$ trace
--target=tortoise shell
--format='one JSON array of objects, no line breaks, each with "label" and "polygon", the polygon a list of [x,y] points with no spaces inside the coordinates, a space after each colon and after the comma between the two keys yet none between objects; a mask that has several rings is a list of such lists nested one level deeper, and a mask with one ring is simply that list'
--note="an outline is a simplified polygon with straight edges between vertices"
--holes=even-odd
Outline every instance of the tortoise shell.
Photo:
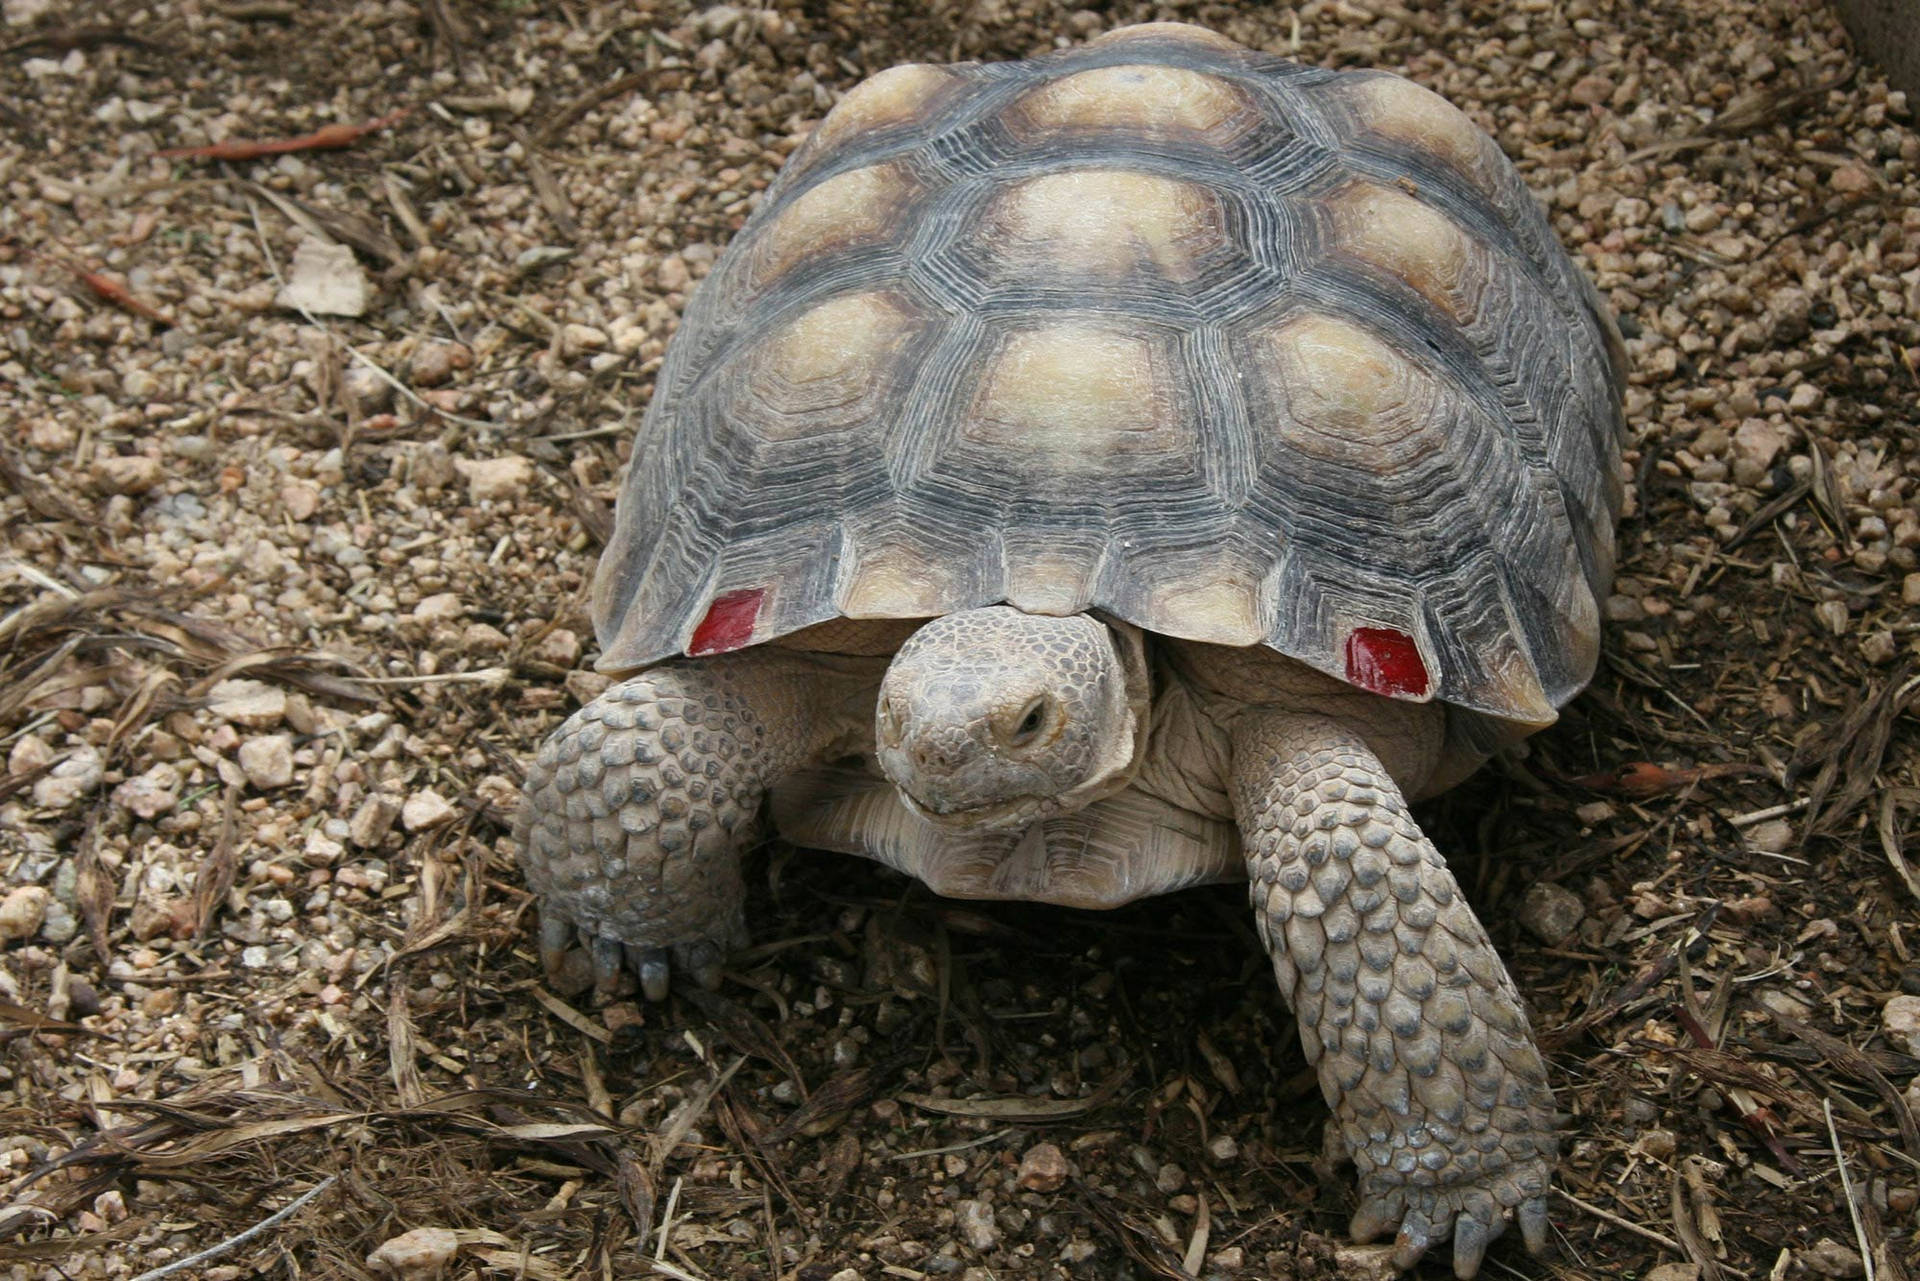
[{"label": "tortoise shell", "polygon": [[851,90],[798,150],[691,302],[657,380],[595,587],[595,620],[607,671],[761,643],[830,619],[920,619],[1001,601],[1040,615],[1096,611],[1167,637],[1271,649],[1382,695],[1447,702],[1528,726],[1549,722],[1593,672],[1617,506],[1622,363],[1617,333],[1510,163],[1470,119],[1429,91],[1389,73],[1325,71],[1250,51],[1202,29],[1158,23],[1026,62],[894,67]]}]

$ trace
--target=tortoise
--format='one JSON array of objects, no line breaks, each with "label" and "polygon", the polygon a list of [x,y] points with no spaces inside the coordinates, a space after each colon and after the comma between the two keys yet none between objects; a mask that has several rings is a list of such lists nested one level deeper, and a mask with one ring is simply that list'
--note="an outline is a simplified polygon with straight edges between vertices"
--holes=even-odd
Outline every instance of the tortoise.
[{"label": "tortoise", "polygon": [[878,859],[948,896],[1108,907],[1199,883],[1247,880],[1261,936],[1358,1176],[1357,1241],[1393,1231],[1401,1268],[1449,1237],[1463,1278],[1512,1218],[1538,1251],[1557,1136],[1547,1076],[1514,985],[1451,872],[1407,810],[1554,719],[1594,672],[1617,513],[1624,354],[1614,324],[1494,141],[1438,95],[1392,74],[1298,66],[1193,26],[1151,23],[1023,62],[893,67],[848,92],[797,150],[688,306],[637,439],[593,592],[601,670],[628,676],[567,719],[530,767],[519,837],[527,879],[541,901],[541,959],[560,971],[578,935],[602,990],[630,981],[661,1000],[676,969],[710,985],[744,933],[741,858],[771,822],[795,844]]}]

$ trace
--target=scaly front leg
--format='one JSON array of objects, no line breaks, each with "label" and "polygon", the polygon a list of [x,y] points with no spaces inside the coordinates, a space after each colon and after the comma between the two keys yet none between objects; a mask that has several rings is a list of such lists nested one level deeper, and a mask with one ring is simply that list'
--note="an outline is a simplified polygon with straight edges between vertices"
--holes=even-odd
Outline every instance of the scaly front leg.
[{"label": "scaly front leg", "polygon": [[600,992],[611,992],[624,966],[634,970],[648,999],[664,999],[674,963],[712,987],[727,952],[745,942],[740,858],[759,839],[765,793],[775,781],[865,731],[884,660],[832,659],[762,648],[747,653],[664,664],[613,687],[574,714],[544,743],[528,772],[518,836],[526,878],[541,901],[541,954],[548,972],[558,972],[575,931],[585,938]]},{"label": "scaly front leg", "polygon": [[1464,1279],[1476,1274],[1486,1247],[1516,1214],[1530,1250],[1546,1244],[1546,1188],[1557,1151],[1552,1100],[1542,1063],[1513,983],[1440,854],[1411,819],[1400,791],[1360,736],[1332,720],[1264,710],[1234,728],[1234,790],[1259,928],[1346,1147],[1359,1172],[1360,1205],[1351,1228],[1355,1240],[1368,1241],[1398,1223],[1396,1263],[1410,1268],[1431,1244],[1453,1238],[1455,1272]]}]

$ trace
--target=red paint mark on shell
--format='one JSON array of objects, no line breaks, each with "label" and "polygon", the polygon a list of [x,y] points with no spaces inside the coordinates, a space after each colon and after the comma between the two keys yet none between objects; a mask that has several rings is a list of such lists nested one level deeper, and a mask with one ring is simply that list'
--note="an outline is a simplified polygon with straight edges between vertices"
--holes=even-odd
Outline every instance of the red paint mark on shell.
[{"label": "red paint mark on shell", "polygon": [[705,616],[695,630],[686,652],[691,656],[704,656],[728,652],[744,648],[752,642],[755,621],[765,596],[765,589],[755,588],[726,592],[714,598]]},{"label": "red paint mark on shell", "polygon": [[1395,629],[1362,627],[1354,630],[1348,637],[1346,649],[1347,681],[1361,688],[1390,697],[1424,697],[1430,686],[1429,675],[1413,638]]}]

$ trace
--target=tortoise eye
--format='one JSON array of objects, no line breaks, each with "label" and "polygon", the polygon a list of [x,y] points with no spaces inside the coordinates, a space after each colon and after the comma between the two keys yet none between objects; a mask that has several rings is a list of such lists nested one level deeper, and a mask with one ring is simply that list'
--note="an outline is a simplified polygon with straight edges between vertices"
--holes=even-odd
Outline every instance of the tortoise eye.
[{"label": "tortoise eye", "polygon": [[1038,736],[1046,721],[1047,701],[1044,697],[1036,697],[1025,707],[1013,732],[1009,737],[1010,746],[1023,747],[1030,744]]}]

